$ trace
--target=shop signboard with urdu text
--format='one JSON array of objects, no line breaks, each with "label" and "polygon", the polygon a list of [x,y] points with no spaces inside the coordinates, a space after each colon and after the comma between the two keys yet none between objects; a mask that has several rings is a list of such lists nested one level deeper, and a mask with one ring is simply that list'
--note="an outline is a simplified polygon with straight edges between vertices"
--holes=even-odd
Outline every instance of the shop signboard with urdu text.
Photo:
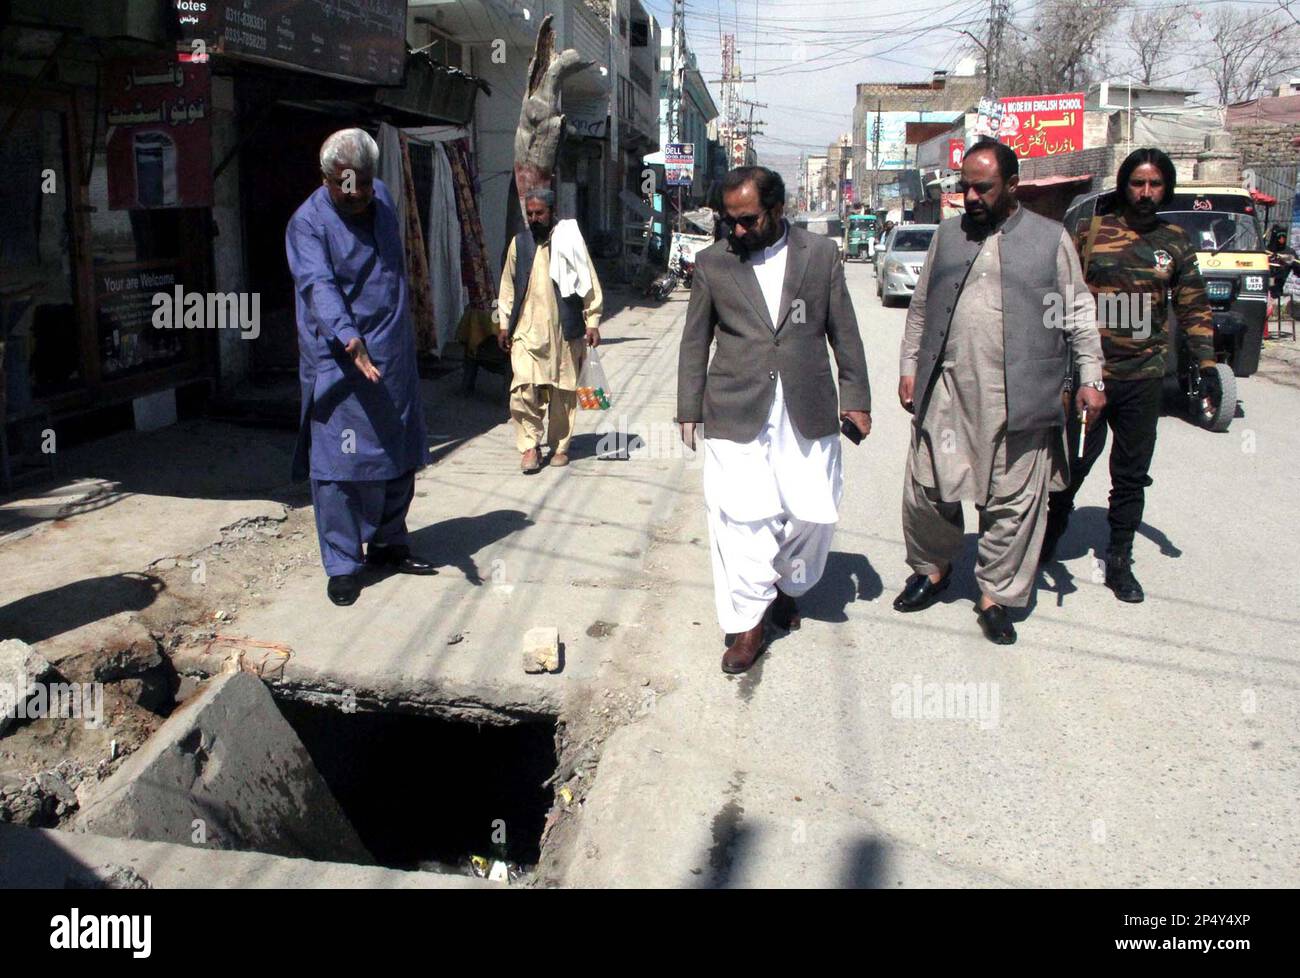
[{"label": "shop signboard with urdu text", "polygon": [[975,131],[976,136],[994,136],[1015,150],[1019,158],[1036,158],[1083,150],[1084,93],[1061,94],[1003,98],[994,102],[987,99],[981,99]]},{"label": "shop signboard with urdu text", "polygon": [[103,74],[107,124],[106,151],[109,206],[110,210],[205,207],[212,205],[210,65],[190,60],[189,55],[159,54],[108,63]]}]

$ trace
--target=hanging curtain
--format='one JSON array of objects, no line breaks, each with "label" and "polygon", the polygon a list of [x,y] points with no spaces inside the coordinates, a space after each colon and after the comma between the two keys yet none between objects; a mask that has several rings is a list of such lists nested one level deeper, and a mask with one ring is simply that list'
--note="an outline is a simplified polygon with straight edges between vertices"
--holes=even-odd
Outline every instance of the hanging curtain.
[{"label": "hanging curtain", "polygon": [[377,143],[380,149],[380,155],[377,175],[388,189],[398,216],[404,246],[407,232],[405,208],[406,204],[405,183],[403,172],[403,159],[402,136],[397,128],[386,122],[380,124]]},{"label": "hanging curtain", "polygon": [[468,139],[462,138],[445,144],[453,176],[461,232],[462,280],[467,290],[470,309],[491,312],[496,302],[496,291],[489,265],[484,233],[478,206],[477,191],[477,178]]},{"label": "hanging curtain", "polygon": [[440,349],[436,332],[436,322],[428,260],[413,180],[408,138],[403,133],[400,138],[401,150],[401,183],[405,205],[405,217],[404,228],[409,307],[417,343],[417,352],[421,354],[434,354]]},{"label": "hanging curtain", "polygon": [[443,143],[435,143],[432,148],[432,174],[428,234],[428,260],[432,286],[432,297],[438,345],[441,350],[452,340],[464,308],[461,268],[461,236],[457,224],[457,208],[451,168]]}]

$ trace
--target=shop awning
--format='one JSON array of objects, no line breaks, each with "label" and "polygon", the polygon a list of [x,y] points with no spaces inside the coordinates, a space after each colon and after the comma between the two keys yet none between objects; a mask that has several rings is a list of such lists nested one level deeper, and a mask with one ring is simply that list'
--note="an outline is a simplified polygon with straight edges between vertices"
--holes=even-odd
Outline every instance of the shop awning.
[{"label": "shop awning", "polygon": [[1019,183],[1017,189],[1017,196],[1029,199],[1042,194],[1074,188],[1091,186],[1093,175],[1089,173],[1080,175],[1057,175],[1034,179],[1022,179]]}]

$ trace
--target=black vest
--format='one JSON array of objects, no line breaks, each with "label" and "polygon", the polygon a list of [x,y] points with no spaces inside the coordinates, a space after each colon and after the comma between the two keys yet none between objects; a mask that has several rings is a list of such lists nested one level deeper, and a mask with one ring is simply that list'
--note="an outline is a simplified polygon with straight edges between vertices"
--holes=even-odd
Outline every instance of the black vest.
[{"label": "black vest", "polygon": [[[522,310],[538,249],[531,231],[525,230],[515,236],[514,300],[508,326],[510,335],[514,333]],[[585,335],[584,298],[577,295],[562,297],[556,284],[550,280],[556,298],[563,338],[569,341],[581,338]],[[549,281],[549,269],[547,275]]]}]

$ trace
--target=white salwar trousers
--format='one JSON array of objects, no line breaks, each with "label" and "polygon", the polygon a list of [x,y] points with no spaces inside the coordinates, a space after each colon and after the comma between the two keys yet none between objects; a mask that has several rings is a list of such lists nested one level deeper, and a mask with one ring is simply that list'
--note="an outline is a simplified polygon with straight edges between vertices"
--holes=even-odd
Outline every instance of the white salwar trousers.
[{"label": "white salwar trousers", "polygon": [[771,411],[756,439],[745,443],[709,438],[702,439],[704,458],[704,490],[710,536],[716,610],[720,626],[725,633],[743,633],[756,625],[776,596],[776,588],[795,598],[805,593],[820,580],[828,557],[843,490],[841,450],[838,434],[812,440],[804,438],[791,423],[778,378]]}]

